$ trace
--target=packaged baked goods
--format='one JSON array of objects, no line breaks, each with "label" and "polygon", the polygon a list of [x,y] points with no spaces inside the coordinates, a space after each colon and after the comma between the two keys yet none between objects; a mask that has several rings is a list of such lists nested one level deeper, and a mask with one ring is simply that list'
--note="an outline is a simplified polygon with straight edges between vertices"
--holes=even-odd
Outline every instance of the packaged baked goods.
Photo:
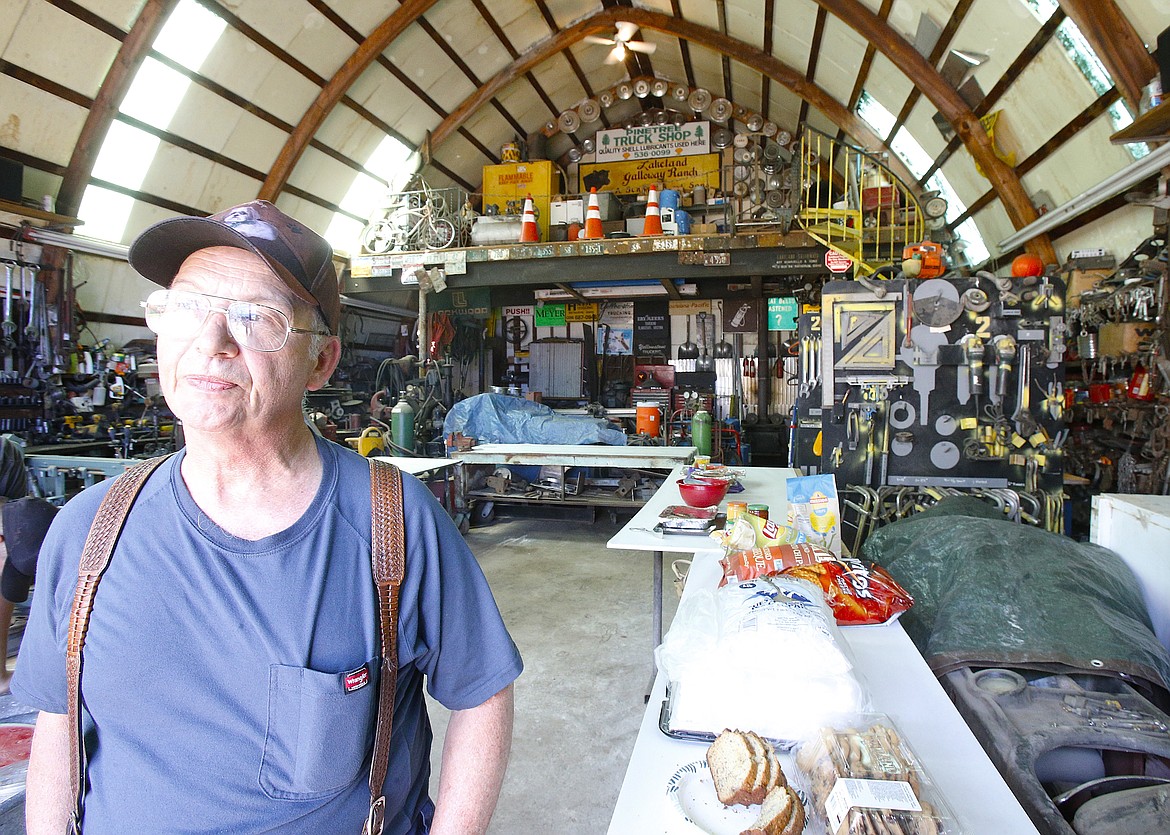
[{"label": "packaged baked goods", "polygon": [[809,784],[811,807],[807,812],[834,835],[960,835],[960,831],[917,759],[888,716],[873,714],[858,717],[857,721],[848,725],[826,726],[799,746],[795,761]]}]

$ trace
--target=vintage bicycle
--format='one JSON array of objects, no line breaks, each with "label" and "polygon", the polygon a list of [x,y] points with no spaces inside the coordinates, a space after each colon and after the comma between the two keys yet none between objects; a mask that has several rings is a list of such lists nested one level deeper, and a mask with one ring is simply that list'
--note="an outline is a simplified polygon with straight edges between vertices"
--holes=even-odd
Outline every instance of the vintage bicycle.
[{"label": "vintage bicycle", "polygon": [[380,209],[363,231],[362,244],[367,252],[382,254],[394,251],[406,251],[430,249],[445,249],[455,242],[457,235],[456,225],[447,216],[446,198],[418,179],[418,189],[394,194],[390,205]]}]

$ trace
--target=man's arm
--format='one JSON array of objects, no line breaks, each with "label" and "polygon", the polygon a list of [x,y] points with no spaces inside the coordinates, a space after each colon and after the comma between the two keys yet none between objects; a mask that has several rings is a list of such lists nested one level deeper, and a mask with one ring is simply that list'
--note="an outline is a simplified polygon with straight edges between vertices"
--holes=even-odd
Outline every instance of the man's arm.
[{"label": "man's arm", "polygon": [[486,832],[497,802],[511,747],[514,707],[513,687],[511,684],[477,707],[452,712],[445,736],[435,817],[430,831],[431,835],[478,835]]},{"label": "man's arm", "polygon": [[72,811],[73,800],[71,796],[69,771],[70,766],[69,719],[68,714],[58,714],[41,711],[36,722],[26,783],[26,830],[29,835],[59,835],[65,831]]}]

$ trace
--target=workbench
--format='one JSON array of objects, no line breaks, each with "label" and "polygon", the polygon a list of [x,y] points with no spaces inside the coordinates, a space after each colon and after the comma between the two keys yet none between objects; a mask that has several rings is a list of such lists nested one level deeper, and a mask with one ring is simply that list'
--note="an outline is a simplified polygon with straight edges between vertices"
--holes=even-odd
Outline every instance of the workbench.
[{"label": "workbench", "polygon": [[[1010,833],[1014,835],[1034,835],[1038,832],[900,624],[840,628],[856,663],[855,674],[869,691],[875,711],[889,715],[949,805],[962,832],[969,833]],[[677,809],[668,790],[679,769],[704,758],[708,743],[670,739],[659,730],[659,717],[668,684],[660,673],[654,682],[609,828],[610,835],[637,833],[691,833],[697,831]],[[661,536],[655,554],[660,569],[662,551],[688,552],[693,555],[682,599],[700,589],[716,588],[721,574],[721,550],[708,537]],[[786,479],[792,470],[746,468],[743,493],[728,495],[735,500],[769,503],[771,518],[786,518]],[[642,530],[663,506],[680,502],[674,472],[665,485],[608,545],[620,549],[648,550],[654,536]]]},{"label": "workbench", "polygon": [[[615,508],[639,508],[643,502],[635,489],[623,497],[614,492],[584,491],[578,489],[582,483],[581,478],[573,488],[566,483],[566,471],[571,468],[600,468],[631,471],[646,470],[665,471],[693,460],[696,447],[528,444],[505,444],[495,443],[478,445],[466,451],[452,451],[450,455],[466,465],[552,467],[557,473],[556,486],[543,488],[528,494],[503,493],[487,489],[464,489],[465,496],[499,502],[601,506]],[[464,467],[464,484],[467,485],[467,467]]]}]

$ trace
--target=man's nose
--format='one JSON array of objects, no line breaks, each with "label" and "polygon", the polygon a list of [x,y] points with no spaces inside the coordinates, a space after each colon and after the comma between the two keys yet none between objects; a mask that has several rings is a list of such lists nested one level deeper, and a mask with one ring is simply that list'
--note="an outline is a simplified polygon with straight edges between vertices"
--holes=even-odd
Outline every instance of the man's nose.
[{"label": "man's nose", "polygon": [[238,352],[239,348],[232,335],[229,328],[226,310],[212,308],[208,314],[196,335],[196,341],[205,353],[214,354],[228,353],[232,354]]}]

